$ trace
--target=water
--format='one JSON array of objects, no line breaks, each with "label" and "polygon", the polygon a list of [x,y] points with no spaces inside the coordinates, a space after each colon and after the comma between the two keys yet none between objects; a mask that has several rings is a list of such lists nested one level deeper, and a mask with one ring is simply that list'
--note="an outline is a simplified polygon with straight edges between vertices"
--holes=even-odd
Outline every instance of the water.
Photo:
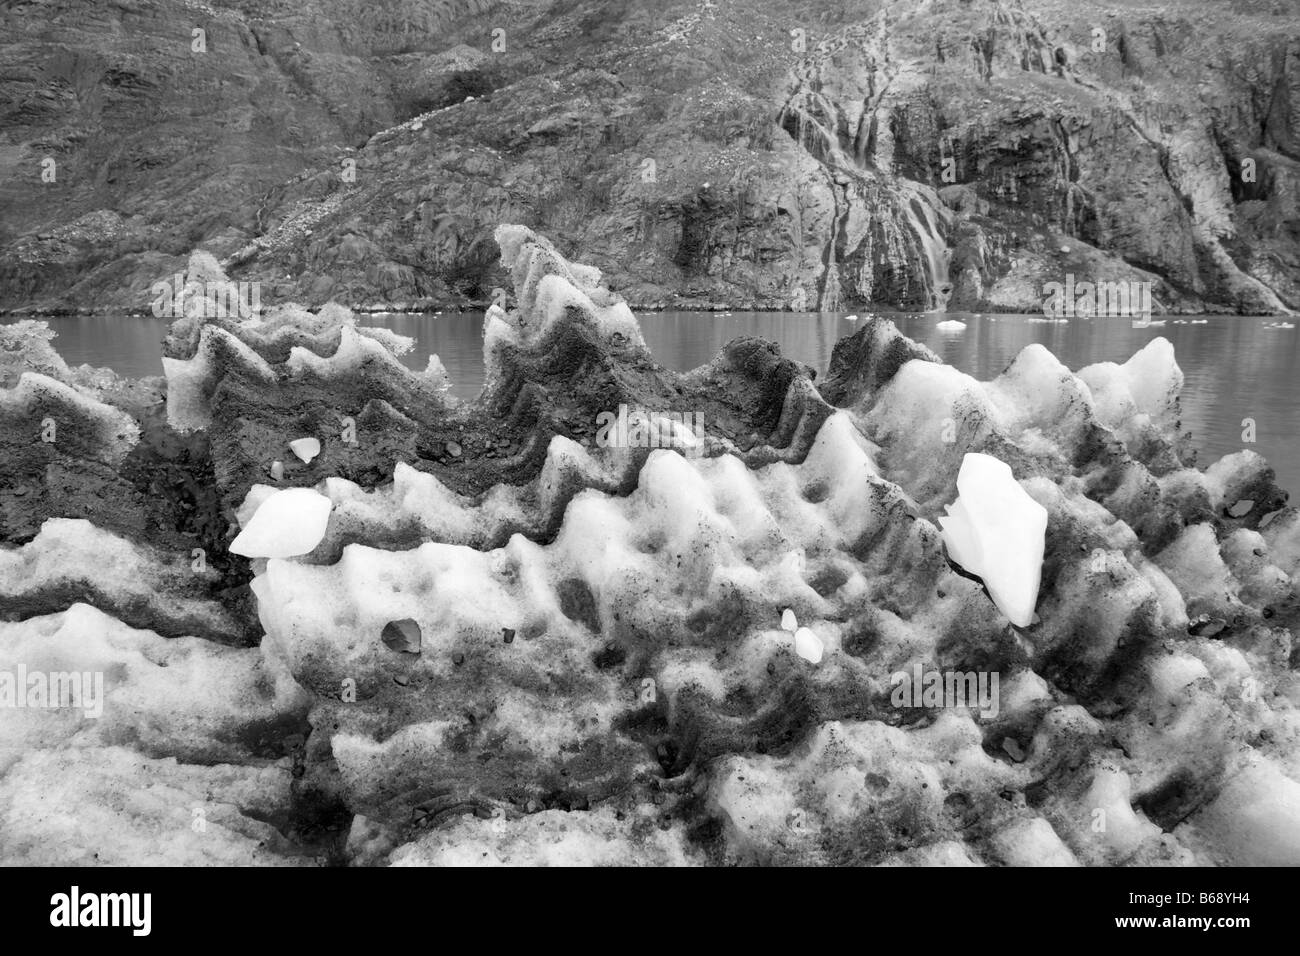
[{"label": "water", "polygon": [[[1300,392],[1294,384],[1300,374],[1300,330],[1268,329],[1277,319],[1228,316],[1208,317],[1207,325],[1179,324],[1171,317],[1163,327],[1136,329],[1123,319],[1073,320],[1065,324],[1043,323],[1040,317],[1005,315],[982,317],[952,314],[890,316],[905,334],[930,346],[947,362],[984,381],[1000,372],[1027,344],[1042,343],[1072,370],[1099,361],[1122,362],[1157,335],[1170,339],[1184,374],[1183,424],[1193,432],[1203,466],[1226,454],[1250,448],[1270,459],[1284,488],[1300,490]],[[740,335],[752,335],[778,342],[784,355],[809,364],[825,374],[835,342],[861,326],[836,313],[736,313],[728,315],[665,312],[640,316],[646,340],[659,362],[682,372],[711,360],[726,342]],[[103,365],[130,376],[161,375],[161,345],[166,319],[124,318],[56,318],[47,320],[59,336],[53,342],[68,363]],[[439,354],[458,396],[472,399],[482,386],[481,313],[372,316],[361,319],[366,324],[387,326],[416,340],[416,349],[403,360],[413,368],[423,368],[430,354]],[[946,317],[968,322],[965,332],[939,332],[935,324]],[[1242,443],[1242,421],[1250,417],[1256,422],[1256,444]]]}]

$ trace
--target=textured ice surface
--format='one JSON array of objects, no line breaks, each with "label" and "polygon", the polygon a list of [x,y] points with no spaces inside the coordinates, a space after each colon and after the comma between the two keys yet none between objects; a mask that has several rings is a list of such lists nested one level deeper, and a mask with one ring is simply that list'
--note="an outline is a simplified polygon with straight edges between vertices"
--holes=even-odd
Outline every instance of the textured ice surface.
[{"label": "textured ice surface", "polygon": [[7,709],[0,730],[0,771],[20,757],[26,748],[86,747],[129,741],[146,753],[170,755],[186,761],[236,761],[249,759],[257,749],[257,736],[249,729],[285,723],[304,713],[307,694],[255,648],[233,648],[192,637],[164,638],[151,631],[134,629],[86,604],[74,604],[65,611],[16,623],[0,623],[0,671],[16,675],[21,664],[30,673],[101,674],[104,697],[96,700],[98,713],[88,718],[86,701],[79,707]]},{"label": "textured ice surface", "polygon": [[[498,236],[515,297],[484,319],[488,384],[475,402],[450,403],[439,363],[417,375],[396,361],[407,341],[357,327],[346,309],[281,307],[252,320],[181,318],[168,336],[168,411],[187,439],[53,360],[42,334],[3,373],[6,388],[40,374],[77,394],[47,388],[39,402],[64,401],[74,425],[67,444],[23,446],[21,488],[0,483],[0,528],[24,527],[0,549],[0,671],[21,666],[103,672],[104,714],[15,708],[0,728],[0,856],[25,862],[298,862],[324,854],[356,865],[565,864],[1171,865],[1300,862],[1296,794],[1300,771],[1300,690],[1295,675],[1300,523],[1261,457],[1245,451],[1198,470],[1177,424],[1180,375],[1169,344],[1157,339],[1127,362],[1071,372],[1040,345],[1026,348],[992,381],[976,382],[876,317],[839,342],[824,381],[756,339],[731,342],[710,365],[679,376],[656,365],[623,302],[529,229],[505,226]],[[84,521],[12,522],[32,496],[83,502],[143,460],[156,488],[181,487],[174,510]],[[595,444],[595,415],[625,404],[658,413],[703,410],[707,432],[699,456]],[[997,707],[943,698],[898,704],[894,677],[924,671],[999,678]],[[1042,549],[996,531],[1006,515],[1033,514]],[[984,456],[1008,467],[969,491],[962,464]],[[117,412],[142,425],[136,445],[99,430]],[[322,441],[310,462],[285,452],[302,435]],[[1011,510],[971,504],[1000,489],[1016,498]],[[41,418],[11,402],[11,417],[28,435]],[[958,500],[964,519],[954,538],[944,507]]]},{"label": "textured ice surface", "polygon": [[656,817],[645,810],[628,814],[603,807],[579,814],[551,809],[509,821],[503,816],[485,820],[470,816],[402,848],[391,856],[394,866],[665,866],[699,865],[701,852],[690,844],[680,824],[663,829]]},{"label": "textured ice surface", "polygon": [[270,759],[286,735],[304,731],[306,694],[256,648],[236,649],[198,638],[163,638],[152,632],[133,629],[91,607],[76,603],[63,612],[0,625],[0,673],[99,675],[104,694],[94,717],[83,707],[7,707],[0,728],[0,858],[10,865],[122,865],[149,862],[161,865],[238,865],[291,862],[298,853],[268,820],[284,813],[292,780],[287,759]]},{"label": "textured ice surface", "polygon": [[1013,624],[1026,628],[1032,621],[1041,578],[1047,511],[1017,484],[1009,466],[993,457],[981,454],[966,454],[957,479],[958,499],[946,509],[949,517],[938,519],[949,555],[966,570],[982,578],[993,600]]},{"label": "textured ice surface", "polygon": [[48,519],[32,540],[17,548],[0,548],[0,601],[27,616],[65,607],[69,590],[84,599],[92,599],[126,622],[172,635],[193,634],[228,642],[238,641],[243,628],[235,613],[205,593],[221,577],[214,568],[196,568],[191,553],[169,554],[102,529],[82,519]]},{"label": "textured ice surface", "polygon": [[168,417],[172,425],[182,431],[205,428],[212,423],[209,402],[219,380],[220,366],[235,360],[249,373],[268,383],[274,379],[274,374],[267,362],[254,350],[226,329],[216,325],[204,325],[193,358],[185,359],[163,356],[162,363],[167,382]]},{"label": "textured ice surface", "polygon": [[168,417],[173,426],[183,431],[209,427],[212,419],[211,398],[231,367],[264,386],[276,381],[275,365],[281,365],[294,378],[336,379],[356,373],[361,366],[372,362],[384,375],[413,389],[439,394],[448,386],[440,364],[433,360],[424,374],[409,372],[396,357],[412,349],[414,342],[387,329],[360,327],[351,311],[331,302],[314,314],[293,304],[270,310],[264,318],[213,317],[187,307],[187,315],[173,323],[167,339],[162,363],[167,382]]},{"label": "textured ice surface", "polygon": [[[110,465],[119,465],[139,438],[139,426],[129,415],[101,401],[87,390],[35,372],[24,372],[12,388],[0,389],[0,420],[10,428],[25,428],[30,441],[74,443],[86,447],[88,454]],[[18,426],[15,420],[24,422]]]},{"label": "textured ice surface", "polygon": [[292,776],[287,762],[271,765],[206,765],[180,762],[173,758],[152,759],[123,746],[104,747],[34,751],[24,754],[0,780],[0,855],[8,865],[31,866],[77,865],[86,866],[214,866],[287,865],[306,862],[268,819],[287,804]]}]

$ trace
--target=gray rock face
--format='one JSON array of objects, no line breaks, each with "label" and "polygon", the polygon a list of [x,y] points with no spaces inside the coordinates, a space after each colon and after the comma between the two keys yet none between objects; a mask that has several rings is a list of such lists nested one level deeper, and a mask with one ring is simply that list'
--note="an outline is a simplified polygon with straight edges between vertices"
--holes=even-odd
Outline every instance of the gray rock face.
[{"label": "gray rock face", "polygon": [[[0,84],[6,143],[0,154],[0,308],[148,308],[150,285],[180,270],[191,247],[212,250],[236,279],[261,279],[269,297],[390,308],[482,302],[509,284],[497,265],[490,231],[500,221],[523,222],[554,237],[562,251],[598,265],[635,306],[1039,310],[1049,280],[1150,281],[1157,308],[1276,312],[1300,305],[1298,17],[1273,3],[1178,0],[1156,8],[1049,0],[939,0],[921,5],[875,2],[821,11],[777,0],[688,3],[430,3],[396,0],[360,12],[354,0],[179,6],[145,1],[87,12],[58,1],[18,5],[0,14],[7,72]],[[205,29],[207,53],[193,52],[192,30]],[[42,183],[43,159],[55,161],[58,180]]]}]

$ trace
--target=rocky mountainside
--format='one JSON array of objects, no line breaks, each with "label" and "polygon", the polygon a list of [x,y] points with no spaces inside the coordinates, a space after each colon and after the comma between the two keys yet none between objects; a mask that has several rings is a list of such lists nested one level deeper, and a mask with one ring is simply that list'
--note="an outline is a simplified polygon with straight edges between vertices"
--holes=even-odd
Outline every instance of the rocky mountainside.
[{"label": "rocky mountainside", "polygon": [[69,0],[7,0],[0,11],[0,308],[148,309],[151,285],[181,270],[192,248],[211,250],[234,279],[261,280],[267,299],[394,308],[485,302],[510,283],[498,264],[491,231],[500,222],[522,222],[552,237],[561,254],[595,264],[634,306],[820,309],[892,308],[1038,311],[1046,281],[1123,279],[1151,281],[1157,309],[1277,312],[1300,307],[1300,13],[1292,1],[870,0],[852,4],[778,0],[387,0],[369,5],[358,0],[118,0],[89,8]]}]

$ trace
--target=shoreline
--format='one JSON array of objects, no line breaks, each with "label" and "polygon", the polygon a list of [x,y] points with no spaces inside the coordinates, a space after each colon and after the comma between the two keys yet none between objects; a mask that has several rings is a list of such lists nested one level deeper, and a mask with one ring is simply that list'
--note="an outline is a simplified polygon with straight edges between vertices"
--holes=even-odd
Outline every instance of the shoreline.
[{"label": "shoreline", "polygon": [[[1041,311],[1027,311],[1000,308],[965,311],[957,310],[937,312],[861,306],[856,313],[853,309],[829,311],[799,310],[752,306],[737,307],[712,304],[671,307],[663,304],[639,305],[629,303],[628,307],[634,314],[672,312],[708,314],[725,314],[738,313],[761,314],[847,315],[858,314],[890,316],[921,315],[949,316],[1024,315],[1039,315]],[[149,318],[171,321],[174,316],[157,316],[148,310],[56,309],[35,309],[19,308],[10,310],[0,309],[0,318]],[[353,314],[374,316],[393,315],[415,316],[424,315],[485,313],[492,303],[481,305],[456,305],[417,309],[376,309],[346,305]],[[1201,311],[1152,311],[1151,319],[1185,317],[1285,318],[1296,313],[1252,313]],[[1131,319],[1135,316],[1076,316],[1059,318],[1088,320],[1098,318]],[[302,306],[309,309],[322,306]]]}]

